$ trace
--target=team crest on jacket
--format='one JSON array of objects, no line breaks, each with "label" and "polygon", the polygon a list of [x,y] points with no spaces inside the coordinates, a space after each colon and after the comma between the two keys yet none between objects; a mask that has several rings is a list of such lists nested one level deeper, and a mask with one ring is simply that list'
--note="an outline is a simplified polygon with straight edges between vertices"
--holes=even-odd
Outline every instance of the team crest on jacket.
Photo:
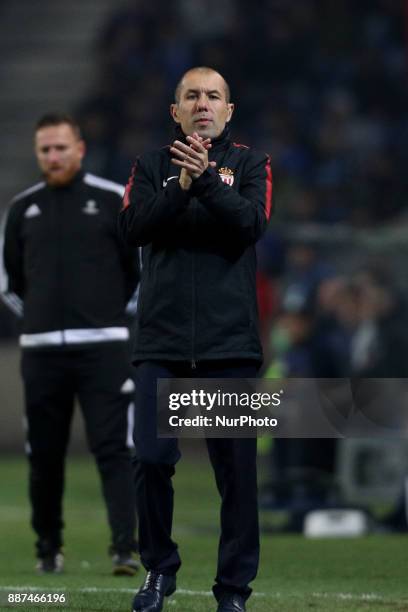
[{"label": "team crest on jacket", "polygon": [[221,167],[218,171],[219,174],[222,181],[227,184],[227,185],[232,186],[234,181],[234,171],[227,167]]}]

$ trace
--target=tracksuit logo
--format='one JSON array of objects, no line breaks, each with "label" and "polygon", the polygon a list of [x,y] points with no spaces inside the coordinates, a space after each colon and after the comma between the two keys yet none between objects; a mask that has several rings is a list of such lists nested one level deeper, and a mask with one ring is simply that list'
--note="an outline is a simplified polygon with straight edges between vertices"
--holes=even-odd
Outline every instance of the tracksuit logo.
[{"label": "tracksuit logo", "polygon": [[36,203],[32,203],[26,210],[24,214],[25,219],[26,218],[32,218],[40,215],[41,211],[39,207]]}]

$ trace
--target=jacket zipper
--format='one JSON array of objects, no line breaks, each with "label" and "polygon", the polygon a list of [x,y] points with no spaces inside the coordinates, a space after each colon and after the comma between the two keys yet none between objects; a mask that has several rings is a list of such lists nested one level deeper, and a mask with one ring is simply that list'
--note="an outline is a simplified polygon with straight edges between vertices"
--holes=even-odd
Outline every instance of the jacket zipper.
[{"label": "jacket zipper", "polygon": [[194,369],[196,368],[195,355],[195,343],[196,311],[195,313],[196,306],[195,283],[195,254],[196,253],[192,252],[192,326],[191,349],[191,368]]},{"label": "jacket zipper", "polygon": [[[192,249],[192,326],[191,349],[191,369],[196,369],[195,352],[195,344],[196,322],[196,302],[195,279],[195,253]],[[193,229],[192,234],[194,235],[195,231],[196,221],[197,208],[195,206],[193,213]]]},{"label": "jacket zipper", "polygon": [[59,315],[60,319],[60,327],[62,335],[62,344],[65,344],[64,323],[65,323],[64,310],[63,287],[63,278],[64,274],[63,257],[62,233],[63,223],[63,208],[62,193],[56,190],[52,190],[52,202],[55,216],[57,220],[58,250],[57,263],[58,261],[58,280],[57,278],[60,307]]}]

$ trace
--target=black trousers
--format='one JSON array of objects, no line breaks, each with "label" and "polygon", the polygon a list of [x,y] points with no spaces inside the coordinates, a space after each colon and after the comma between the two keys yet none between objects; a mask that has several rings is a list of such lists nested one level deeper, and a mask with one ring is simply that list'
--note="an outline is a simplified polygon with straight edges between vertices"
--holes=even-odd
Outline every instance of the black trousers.
[{"label": "black trousers", "polygon": [[102,482],[102,488],[112,535],[112,547],[115,552],[126,552],[135,548],[134,534],[136,527],[136,512],[130,451],[127,445],[128,407],[135,397],[121,389],[130,372],[129,346],[118,342],[68,350],[24,350],[22,358],[22,374],[24,383],[27,426],[27,448],[30,469],[29,480],[29,491],[32,508],[32,526],[38,536],[37,547],[38,555],[43,556],[62,545],[63,514],[62,507],[65,459],[68,444],[75,397],[79,400],[84,419],[89,447],[95,457]]},{"label": "black trousers", "polygon": [[[175,465],[180,457],[177,439],[157,438],[156,421],[156,386],[158,378],[182,377],[187,378],[255,378],[257,369],[256,364],[238,361],[234,363],[218,362],[199,364],[196,370],[192,370],[188,364],[144,362],[136,367],[135,460],[135,473],[136,493],[139,521],[139,548],[143,565],[148,570],[155,570],[165,574],[175,574],[181,564],[176,543],[171,538],[173,511],[173,490],[171,479],[175,472]],[[219,543],[217,572],[213,589],[218,600],[224,592],[237,592],[248,598],[252,590],[247,586],[256,576],[259,559],[259,540],[256,463],[256,439],[222,439],[206,439],[210,460],[215,474],[216,482],[221,498],[221,533]]]}]

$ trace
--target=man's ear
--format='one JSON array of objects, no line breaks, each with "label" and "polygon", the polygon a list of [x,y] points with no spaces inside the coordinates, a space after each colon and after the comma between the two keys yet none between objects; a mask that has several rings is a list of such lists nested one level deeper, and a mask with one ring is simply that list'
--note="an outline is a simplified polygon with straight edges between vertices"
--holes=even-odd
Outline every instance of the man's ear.
[{"label": "man's ear", "polygon": [[85,141],[81,139],[78,143],[78,147],[81,157],[82,160],[86,153],[86,145]]},{"label": "man's ear", "polygon": [[227,104],[228,110],[228,112],[226,121],[227,123],[231,120],[234,110],[235,107],[233,103],[229,103]]},{"label": "man's ear", "polygon": [[175,103],[174,103],[170,105],[170,113],[173,119],[176,123],[180,123],[180,121],[178,115],[178,105]]}]

